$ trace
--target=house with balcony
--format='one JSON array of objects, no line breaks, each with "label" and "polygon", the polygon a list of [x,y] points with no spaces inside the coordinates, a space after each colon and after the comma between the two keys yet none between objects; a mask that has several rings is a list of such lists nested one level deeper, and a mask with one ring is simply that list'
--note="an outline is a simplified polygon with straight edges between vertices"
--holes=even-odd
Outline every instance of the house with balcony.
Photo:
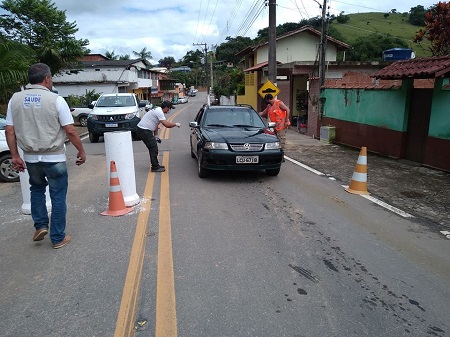
[{"label": "house with balcony", "polygon": [[[344,51],[351,47],[328,37],[325,77],[324,85],[319,88],[318,63],[312,56],[318,52],[320,32],[308,27],[303,27],[298,30],[279,37],[276,44],[277,58],[277,84],[280,90],[278,97],[290,106],[293,116],[303,117],[307,122],[306,133],[315,138],[322,138],[322,129],[332,128],[336,143],[359,148],[363,146],[370,152],[418,163],[422,165],[450,172],[450,120],[449,116],[450,74],[450,55],[436,57],[398,61],[394,63],[385,61],[371,61],[367,62],[336,60],[338,50]],[[263,108],[262,98],[257,96],[258,89],[268,80],[268,43],[249,47],[239,53],[244,59],[245,85],[245,95],[238,96],[238,103],[249,103],[260,112]]]},{"label": "house with balcony", "polygon": [[[290,107],[293,126],[300,122],[305,124],[305,133],[312,137],[319,138],[322,116],[321,112],[319,80],[319,57],[321,38],[321,32],[310,26],[304,26],[296,30],[287,33],[276,38],[276,56],[277,62],[276,73],[277,77],[276,84],[280,90],[278,97]],[[243,67],[245,75],[245,94],[237,96],[237,103],[251,105],[258,111],[264,110],[265,105],[257,91],[268,81],[268,66],[269,42],[247,47],[236,55],[243,57]],[[351,46],[328,35],[325,57],[326,64],[325,73],[327,79],[332,78],[341,79],[348,73],[356,73],[365,78],[369,77],[388,63],[378,62],[354,62],[338,61],[338,52],[342,53],[342,57],[345,61],[345,52],[351,49]]]},{"label": "house with balcony", "polygon": [[97,93],[120,93],[131,92],[136,94],[140,99],[147,100],[154,94],[158,95],[159,89],[159,85],[158,80],[159,72],[151,69],[146,60],[141,59],[131,60],[109,60],[98,54],[86,55],[73,69],[66,69],[53,76],[54,85],[61,96],[66,97],[70,95],[84,95],[88,92],[93,90]]},{"label": "house with balcony", "polygon": [[[282,74],[277,71],[277,85],[280,89],[280,93],[278,98],[289,104],[289,106],[295,106],[294,101],[296,95],[291,95],[291,89],[295,94],[308,90],[308,78],[317,76],[319,49],[321,36],[321,32],[310,26],[304,26],[300,28],[282,35],[276,38],[276,52],[277,68],[283,65],[288,65],[287,68],[290,69],[290,65],[297,63],[302,63],[307,67],[308,71],[304,76],[298,76],[294,80],[287,71]],[[256,109],[260,109],[261,98],[257,96],[257,91],[268,79],[268,57],[269,43],[267,42],[261,44],[247,47],[236,55],[243,57],[243,67],[245,74],[245,95],[238,96],[237,103],[243,103],[250,104]],[[326,62],[336,61],[338,52],[351,49],[352,47],[327,35]],[[294,116],[301,112],[294,109]]]}]

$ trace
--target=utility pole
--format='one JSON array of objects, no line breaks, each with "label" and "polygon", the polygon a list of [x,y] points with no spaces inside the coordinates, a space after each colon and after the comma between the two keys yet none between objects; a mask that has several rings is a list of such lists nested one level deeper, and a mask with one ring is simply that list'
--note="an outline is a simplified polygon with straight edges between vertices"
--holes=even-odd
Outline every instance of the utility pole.
[{"label": "utility pole", "polygon": [[212,88],[214,84],[213,77],[213,55],[211,51],[210,60],[210,87]]},{"label": "utility pole", "polygon": [[276,53],[276,0],[269,0],[269,24],[268,31],[269,35],[268,66],[268,77],[271,82],[276,85],[277,66]]},{"label": "utility pole", "polygon": [[[206,82],[208,78],[208,64],[207,51],[207,47],[206,43],[193,43],[193,45],[202,46],[204,47],[205,62],[204,63],[205,70]],[[209,96],[210,90],[209,91],[210,85],[207,84],[209,83],[206,83],[207,87],[207,92]]]},{"label": "utility pole", "polygon": [[319,85],[320,87],[324,85],[325,77],[326,54],[327,38],[327,25],[326,10],[326,6],[327,0],[323,0],[322,13],[322,23],[321,38],[320,47],[319,68]]}]

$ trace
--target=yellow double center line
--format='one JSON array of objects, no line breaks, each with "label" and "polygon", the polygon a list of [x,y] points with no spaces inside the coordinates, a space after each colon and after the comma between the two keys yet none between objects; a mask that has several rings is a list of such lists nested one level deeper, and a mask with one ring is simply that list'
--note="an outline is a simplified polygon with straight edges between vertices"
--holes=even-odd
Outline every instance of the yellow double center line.
[{"label": "yellow double center line", "polygon": [[[177,336],[177,327],[176,308],[172,246],[170,207],[170,200],[169,177],[168,173],[161,175],[160,207],[159,214],[159,228],[158,251],[157,280],[156,315],[156,337],[165,336]],[[164,155],[163,162],[167,169],[169,165],[169,154],[167,151]]]},{"label": "yellow double center line", "polygon": [[[157,274],[156,308],[155,337],[177,336],[177,325],[172,245],[170,208],[169,163],[169,153],[165,152],[163,158],[163,165],[166,166],[166,171],[160,175],[161,181],[159,219],[159,228]],[[155,173],[149,173],[144,193],[141,210],[139,215],[127,273],[115,330],[114,337],[130,337],[134,335],[136,315],[140,291],[147,233],[148,220],[151,207],[151,197],[154,185]]]}]

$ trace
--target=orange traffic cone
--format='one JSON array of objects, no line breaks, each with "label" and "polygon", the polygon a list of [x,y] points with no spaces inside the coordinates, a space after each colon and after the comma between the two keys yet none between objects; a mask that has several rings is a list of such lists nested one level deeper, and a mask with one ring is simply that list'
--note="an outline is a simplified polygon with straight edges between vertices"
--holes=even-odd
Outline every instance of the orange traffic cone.
[{"label": "orange traffic cone", "polygon": [[367,148],[362,146],[358,159],[349,187],[345,189],[347,192],[355,194],[370,194],[367,190]]},{"label": "orange traffic cone", "polygon": [[109,198],[109,209],[106,211],[101,213],[101,215],[120,216],[131,212],[134,208],[126,208],[123,196],[121,189],[117,171],[115,161],[110,161],[110,175]]}]

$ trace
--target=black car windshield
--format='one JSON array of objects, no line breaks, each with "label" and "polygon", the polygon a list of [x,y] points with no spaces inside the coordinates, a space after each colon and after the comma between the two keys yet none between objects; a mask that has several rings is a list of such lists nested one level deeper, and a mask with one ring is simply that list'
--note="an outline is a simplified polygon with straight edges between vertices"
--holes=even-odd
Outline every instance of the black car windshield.
[{"label": "black car windshield", "polygon": [[204,117],[204,127],[237,127],[264,128],[265,124],[255,110],[240,107],[236,108],[224,107],[225,108],[211,109],[207,111]]},{"label": "black car windshield", "polygon": [[100,97],[97,102],[96,105],[98,107],[118,107],[135,106],[135,102],[133,97],[131,96],[120,96],[116,95],[118,96],[108,96]]}]

